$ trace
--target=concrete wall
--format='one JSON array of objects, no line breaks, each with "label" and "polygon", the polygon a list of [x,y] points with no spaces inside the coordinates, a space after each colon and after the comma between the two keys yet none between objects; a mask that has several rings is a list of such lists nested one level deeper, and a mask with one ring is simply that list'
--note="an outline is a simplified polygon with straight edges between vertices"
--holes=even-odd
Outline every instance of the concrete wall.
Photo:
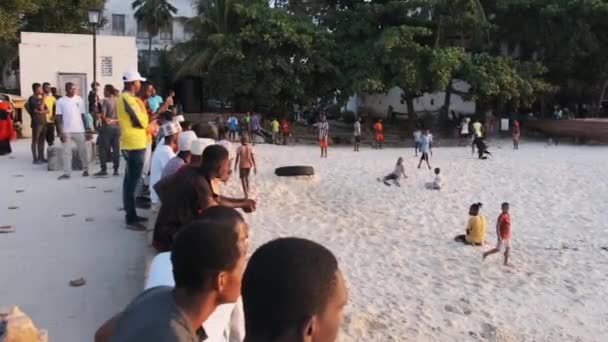
[{"label": "concrete wall", "polygon": [[[176,43],[185,41],[189,38],[185,31],[183,21],[178,18],[189,18],[197,15],[196,9],[192,0],[171,0],[171,4],[178,9],[173,23],[173,40],[161,40],[159,35],[153,38],[152,46],[153,50],[157,49],[161,50],[172,46]],[[104,8],[103,15],[107,19],[107,24],[98,31],[102,35],[112,35],[112,14],[121,15],[125,15],[125,36],[137,37],[137,22],[135,18],[131,0],[107,0]],[[136,38],[137,46],[138,50],[148,50],[148,40],[144,39]]]},{"label": "concrete wall", "polygon": [[[55,86],[63,94],[64,85],[58,85],[60,73],[81,73],[86,74],[87,89],[79,89],[78,93],[86,100],[90,84],[93,80],[93,48],[92,35],[39,33],[33,32],[22,32],[19,48],[21,95],[28,98],[31,94],[31,84],[35,82],[41,83],[48,82]],[[125,71],[132,70],[137,70],[137,50],[134,37],[97,36],[97,81],[102,85],[111,84],[120,89],[122,88],[122,76]],[[102,57],[112,57],[112,71],[111,76],[103,76],[101,63]],[[29,116],[24,114],[24,120],[29,120]],[[29,121],[24,125],[29,128]]]},{"label": "concrete wall", "polygon": [[[401,98],[401,89],[397,87],[390,89],[389,93],[373,94],[361,94],[355,99],[350,100],[347,107],[350,109],[356,105],[360,108],[362,107],[375,111],[378,115],[387,113],[389,105],[393,106],[394,111],[401,113],[407,113],[407,105]],[[445,98],[445,92],[435,92],[437,93],[427,94],[414,100],[414,107],[416,112],[427,111],[438,111],[443,106]],[[451,100],[450,109],[458,113],[470,114],[475,113],[476,106],[474,101],[464,101],[461,96],[452,93]],[[468,91],[469,85],[465,82],[457,80],[453,82],[453,87],[458,90],[464,92]]]}]

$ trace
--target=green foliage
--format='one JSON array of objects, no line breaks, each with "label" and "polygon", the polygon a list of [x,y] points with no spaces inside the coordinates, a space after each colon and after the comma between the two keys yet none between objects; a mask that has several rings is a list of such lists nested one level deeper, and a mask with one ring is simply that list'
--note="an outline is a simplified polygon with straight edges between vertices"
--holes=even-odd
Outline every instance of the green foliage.
[{"label": "green foliage", "polygon": [[167,25],[172,25],[172,17],[177,13],[177,9],[172,5],[169,0],[136,0],[132,2],[132,7],[135,11],[134,15],[139,25],[144,25],[148,34],[148,43],[149,41],[148,51],[147,72],[150,73],[152,57],[152,39],[159,33],[159,29]]},{"label": "green foliage", "polygon": [[25,31],[42,32],[75,33],[86,33],[91,32],[88,20],[88,10],[92,8],[102,9],[105,2],[104,0],[83,0],[77,1],[55,0],[31,0],[30,2],[34,3],[36,7],[36,11],[30,13],[23,18],[24,25],[21,29]]}]

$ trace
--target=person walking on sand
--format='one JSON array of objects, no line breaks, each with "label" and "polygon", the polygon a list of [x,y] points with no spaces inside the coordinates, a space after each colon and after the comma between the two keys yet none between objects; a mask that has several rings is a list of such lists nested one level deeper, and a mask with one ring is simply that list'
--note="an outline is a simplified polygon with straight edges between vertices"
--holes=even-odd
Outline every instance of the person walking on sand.
[{"label": "person walking on sand", "polygon": [[420,139],[420,147],[421,157],[418,165],[418,169],[420,169],[423,161],[426,161],[429,170],[431,170],[431,166],[429,160],[429,156],[432,152],[432,137],[431,137],[428,129],[426,129]]},{"label": "person walking on sand", "polygon": [[513,123],[512,131],[513,147],[514,150],[518,150],[519,145],[520,133],[520,124],[518,120],[514,120]]},{"label": "person walking on sand", "polygon": [[87,141],[92,141],[92,128],[88,126],[87,121],[85,116],[86,110],[83,99],[76,94],[76,87],[73,83],[69,82],[65,84],[66,95],[58,100],[56,104],[56,126],[58,130],[61,142],[63,143],[63,158],[64,174],[57,179],[62,180],[69,179],[72,167],[72,156],[71,141],[77,145],[78,153],[83,169],[83,177],[88,177],[88,162],[89,164]]},{"label": "person walking on sand", "polygon": [[354,151],[359,153],[359,149],[361,140],[361,118],[357,118],[355,121],[354,126],[354,133],[353,131],[354,139]]},{"label": "person walking on sand", "polygon": [[413,133],[414,145],[415,153],[415,157],[418,157],[418,152],[420,148],[420,143],[422,135],[422,133],[421,129],[417,128]]},{"label": "person walking on sand", "polygon": [[475,203],[470,206],[469,213],[470,217],[467,226],[465,234],[457,235],[454,239],[455,241],[476,246],[481,246],[484,242],[485,238],[486,222],[485,218],[480,212],[483,203]]},{"label": "person walking on sand", "polygon": [[280,125],[278,120],[276,119],[278,118],[273,118],[275,119],[271,122],[272,142],[274,144],[278,144],[279,136],[279,131]]},{"label": "person walking on sand", "polygon": [[484,260],[490,255],[497,253],[501,251],[503,247],[505,248],[504,259],[504,265],[509,266],[510,247],[511,229],[511,220],[509,212],[509,203],[505,202],[501,206],[502,211],[497,220],[496,228],[497,238],[497,244],[495,248],[484,253],[482,259]]},{"label": "person walking on sand", "polygon": [[479,143],[479,141],[483,139],[484,134],[483,127],[482,123],[477,119],[474,120],[476,121],[472,124],[473,132],[472,151],[472,155],[476,154],[475,153],[475,148]]},{"label": "person walking on sand", "polygon": [[375,148],[378,149],[382,149],[382,147],[384,139],[383,130],[382,119],[378,119],[376,123],[374,124],[373,129],[374,127]]},{"label": "person walking on sand", "polygon": [[241,137],[241,145],[237,148],[235,165],[234,168],[235,172],[239,169],[239,174],[245,198],[249,198],[250,183],[249,179],[251,172],[252,167],[255,174],[257,172],[257,168],[254,156],[253,147],[248,144],[248,139],[245,137]]},{"label": "person walking on sand", "polygon": [[316,124],[318,131],[318,135],[319,143],[321,150],[321,158],[327,158],[327,153],[329,137],[329,124],[325,115],[321,115],[321,121]]},{"label": "person walking on sand", "polygon": [[403,164],[403,158],[399,157],[394,170],[393,172],[386,176],[382,179],[378,178],[378,181],[382,181],[385,185],[390,186],[391,184],[387,181],[392,180],[396,186],[400,186],[399,179],[400,179],[402,175],[404,179],[408,178],[405,172]]}]

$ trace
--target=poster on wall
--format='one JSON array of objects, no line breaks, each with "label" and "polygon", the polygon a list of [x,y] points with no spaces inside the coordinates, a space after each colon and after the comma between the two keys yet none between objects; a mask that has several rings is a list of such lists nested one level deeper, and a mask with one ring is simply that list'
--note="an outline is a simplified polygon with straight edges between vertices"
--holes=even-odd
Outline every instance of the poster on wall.
[{"label": "poster on wall", "polygon": [[104,77],[111,77],[112,75],[112,57],[110,56],[102,56],[101,59],[101,75]]}]

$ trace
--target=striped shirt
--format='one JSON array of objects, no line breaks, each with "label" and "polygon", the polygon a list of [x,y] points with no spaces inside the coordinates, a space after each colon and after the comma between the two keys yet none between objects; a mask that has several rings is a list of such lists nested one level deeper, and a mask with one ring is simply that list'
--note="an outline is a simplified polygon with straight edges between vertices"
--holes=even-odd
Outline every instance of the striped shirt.
[{"label": "striped shirt", "polygon": [[328,138],[329,134],[329,124],[326,120],[325,122],[319,122],[318,126],[319,136],[319,140],[323,140]]}]

